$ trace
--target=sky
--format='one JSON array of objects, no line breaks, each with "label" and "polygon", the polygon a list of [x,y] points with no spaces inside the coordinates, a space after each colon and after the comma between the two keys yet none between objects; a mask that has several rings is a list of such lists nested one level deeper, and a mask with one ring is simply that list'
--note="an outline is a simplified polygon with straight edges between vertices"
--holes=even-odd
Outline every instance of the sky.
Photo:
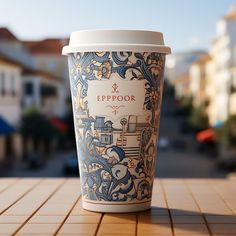
[{"label": "sky", "polygon": [[166,45],[170,46],[173,52],[178,52],[196,49],[208,49],[211,41],[214,37],[216,29],[216,21],[226,13],[233,4],[236,4],[236,0],[144,0],[99,0],[42,0],[38,1],[34,0],[0,0],[0,27],[8,27],[19,39],[26,40],[40,40],[45,38],[58,37],[68,37],[72,31],[87,29],[132,29],[153,30],[163,32]]}]

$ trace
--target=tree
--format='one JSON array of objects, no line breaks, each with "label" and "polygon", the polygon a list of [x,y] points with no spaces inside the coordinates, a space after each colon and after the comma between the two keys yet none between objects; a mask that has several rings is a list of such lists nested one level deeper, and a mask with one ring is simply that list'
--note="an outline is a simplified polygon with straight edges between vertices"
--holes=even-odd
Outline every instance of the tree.
[{"label": "tree", "polygon": [[231,115],[225,123],[217,130],[218,135],[218,139],[220,140],[226,145],[230,147],[235,147],[236,145],[236,115]]},{"label": "tree", "polygon": [[194,109],[193,107],[189,120],[190,125],[193,127],[196,132],[209,128],[209,123],[208,118],[206,114],[203,109],[199,107],[195,107]]},{"label": "tree", "polygon": [[191,114],[193,109],[192,102],[192,98],[190,97],[182,97],[178,102],[177,115],[179,115],[185,117],[189,117]]},{"label": "tree", "polygon": [[46,144],[48,144],[53,138],[58,136],[58,132],[51,124],[44,115],[38,112],[37,110],[31,109],[24,114],[22,118],[21,129],[22,135],[26,138],[32,138],[33,141],[36,146],[41,141],[42,141]]}]

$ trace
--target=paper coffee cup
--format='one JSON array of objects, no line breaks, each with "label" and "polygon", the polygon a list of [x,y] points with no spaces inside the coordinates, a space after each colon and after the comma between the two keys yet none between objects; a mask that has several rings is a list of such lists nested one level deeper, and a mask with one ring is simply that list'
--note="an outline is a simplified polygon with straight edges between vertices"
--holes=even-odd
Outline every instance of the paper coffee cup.
[{"label": "paper coffee cup", "polygon": [[161,106],[162,102],[163,77],[166,54],[170,53],[170,48],[165,46],[162,33],[149,31],[123,30],[91,30],[86,31],[78,31],[71,34],[69,45],[63,48],[63,54],[68,55],[71,90],[78,157],[81,180],[82,204],[84,209],[101,212],[134,212],[149,209],[151,204],[152,191],[154,176]]}]

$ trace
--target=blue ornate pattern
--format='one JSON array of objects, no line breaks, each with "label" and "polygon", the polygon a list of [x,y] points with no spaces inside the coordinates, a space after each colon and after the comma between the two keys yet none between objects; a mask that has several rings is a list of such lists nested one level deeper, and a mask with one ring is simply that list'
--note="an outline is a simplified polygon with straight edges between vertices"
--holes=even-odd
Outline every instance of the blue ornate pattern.
[{"label": "blue ornate pattern", "polygon": [[[150,200],[155,167],[156,141],[158,134],[157,128],[159,127],[160,111],[163,83],[163,75],[165,60],[165,55],[158,53],[111,52],[87,52],[83,53],[69,54],[69,63],[71,87],[77,144],[77,148],[79,155],[80,170],[82,183],[82,192],[84,199],[99,201],[120,202],[125,201]],[[133,118],[137,122],[138,118],[132,116],[120,118],[120,127],[113,127],[113,122],[105,117],[94,117],[89,114],[87,99],[88,83],[89,80],[108,80],[114,72],[121,78],[125,80],[145,80],[145,98],[143,108],[148,114],[145,123],[139,123],[134,127],[129,124]],[[133,147],[129,147],[126,136],[130,129],[134,129],[133,134],[137,141],[137,146]],[[114,141],[114,134],[121,136]]]}]

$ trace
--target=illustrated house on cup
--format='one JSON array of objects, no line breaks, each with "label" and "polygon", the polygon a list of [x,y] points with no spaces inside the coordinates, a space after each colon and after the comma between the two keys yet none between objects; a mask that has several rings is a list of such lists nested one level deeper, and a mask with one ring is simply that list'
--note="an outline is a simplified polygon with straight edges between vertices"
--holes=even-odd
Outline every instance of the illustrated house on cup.
[{"label": "illustrated house on cup", "polygon": [[127,156],[138,156],[140,151],[140,145],[141,137],[143,130],[147,125],[147,123],[141,121],[136,115],[131,115],[126,118],[121,118],[119,122],[120,122],[121,128],[113,128],[113,122],[109,120],[105,121],[105,117],[100,116],[96,116],[95,120],[90,122],[94,122],[94,129],[96,133],[94,141],[99,150],[101,149],[102,152],[106,145],[115,145],[122,148],[125,152]]},{"label": "illustrated house on cup", "polygon": [[135,115],[129,115],[128,117],[124,117],[119,120],[120,126],[119,128],[114,128],[113,125],[114,123],[110,120],[105,120],[105,117],[101,116],[92,117],[88,117],[89,112],[86,108],[84,113],[79,113],[84,117],[80,117],[82,122],[83,123],[77,122],[77,128],[83,129],[85,125],[91,124],[93,131],[93,141],[99,153],[103,153],[107,146],[111,145],[115,145],[122,148],[124,150],[127,157],[138,157],[140,153],[141,138],[143,131],[148,124],[143,118]]},{"label": "illustrated house on cup", "polygon": [[113,137],[112,133],[114,130],[113,126],[113,122],[109,120],[105,122],[105,117],[100,117],[96,116],[96,119],[94,125],[94,129],[100,133],[100,136],[99,141],[103,144],[109,145],[113,143]]}]

